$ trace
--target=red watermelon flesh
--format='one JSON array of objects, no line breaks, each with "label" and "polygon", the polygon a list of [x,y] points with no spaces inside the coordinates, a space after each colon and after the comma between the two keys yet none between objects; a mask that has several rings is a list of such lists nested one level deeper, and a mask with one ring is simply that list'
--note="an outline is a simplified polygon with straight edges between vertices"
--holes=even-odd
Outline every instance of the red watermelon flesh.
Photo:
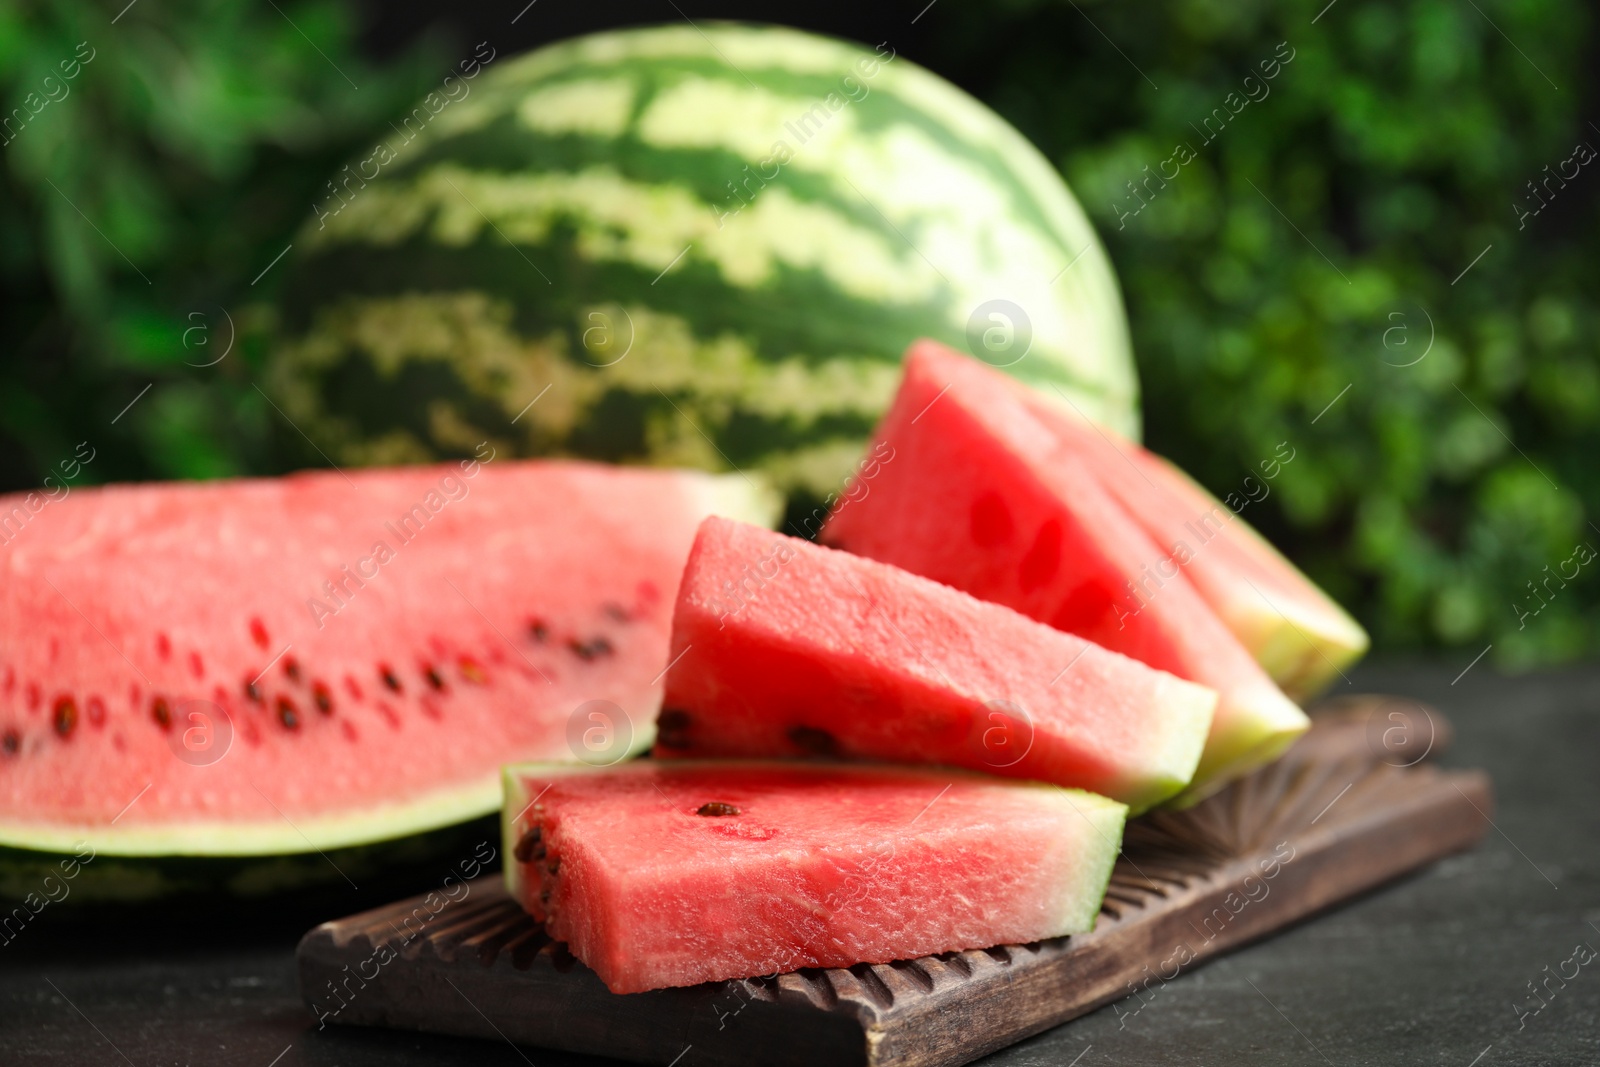
[{"label": "red watermelon flesh", "polygon": [[845,967],[1085,932],[1093,926],[1121,840],[1124,806],[1089,793],[941,770],[799,763],[638,761],[605,770],[533,765],[507,767],[504,837],[507,888],[617,994],[787,972],[804,967]]},{"label": "red watermelon flesh", "polygon": [[[1035,411],[1059,433],[1063,442],[1184,573],[1204,599],[1281,687],[1296,697],[1313,696],[1365,651],[1369,642],[1365,631],[1339,606],[1238,515],[1236,507],[1226,506],[1168,461],[1070,411],[1035,401]],[[1248,499],[1243,488],[1229,500],[1238,506]],[[1282,455],[1261,462],[1282,465]]]},{"label": "red watermelon flesh", "polygon": [[962,767],[1088,789],[1142,810],[1176,793],[1190,781],[1206,738],[1217,694],[994,604],[885,564],[715,516],[703,522],[686,566],[674,615],[671,654],[656,752],[662,756],[774,757],[819,755]]},{"label": "red watermelon flesh", "polygon": [[10,519],[0,560],[0,844],[66,852],[82,841],[111,854],[247,855],[306,851],[391,838],[487,814],[499,808],[498,767],[511,758],[575,759],[568,719],[590,700],[611,718],[617,757],[649,745],[677,580],[699,520],[720,506],[751,514],[744,482],[694,473],[613,468],[582,463],[473,461],[437,467],[301,474],[279,479],[87,488],[30,513],[26,496],[0,497],[0,519]]},{"label": "red watermelon flesh", "polygon": [[876,436],[892,456],[854,502],[836,508],[823,531],[824,541],[944,582],[1218,691],[1218,706],[1189,797],[1275,757],[1310,724],[1302,711],[1275,685],[1166,555],[1000,372],[932,343],[921,342],[909,351],[901,387]]}]

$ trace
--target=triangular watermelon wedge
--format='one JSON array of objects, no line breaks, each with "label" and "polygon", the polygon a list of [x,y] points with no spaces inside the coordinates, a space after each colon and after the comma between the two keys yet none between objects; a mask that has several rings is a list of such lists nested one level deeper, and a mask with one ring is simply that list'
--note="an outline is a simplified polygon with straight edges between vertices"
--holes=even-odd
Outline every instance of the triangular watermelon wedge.
[{"label": "triangular watermelon wedge", "polygon": [[[1218,500],[1171,462],[1093,423],[1079,412],[1029,398],[1036,411],[1060,434],[1062,440],[1151,537],[1178,564],[1199,593],[1279,685],[1293,698],[1304,699],[1316,694],[1366,651],[1370,640],[1359,624],[1237,514],[1251,499],[1244,487],[1232,498],[1238,509]],[[1283,454],[1264,460],[1268,470],[1282,470]],[[1255,485],[1266,484],[1252,475]]]},{"label": "triangular watermelon wedge", "polygon": [[1275,757],[1309,726],[1309,720],[1265,673],[1183,574],[1004,374],[931,342],[911,348],[898,394],[877,431],[879,461],[836,506],[821,534],[825,542],[895,565],[996,602],[1159,668],[1218,690],[1219,699],[1206,748],[1186,798],[1191,799]]},{"label": "triangular watermelon wedge", "polygon": [[126,856],[251,856],[322,851],[410,835],[491,813],[500,807],[499,766],[510,759],[587,759],[596,739],[604,759],[620,759],[651,744],[672,607],[684,560],[699,522],[715,510],[759,519],[771,504],[737,477],[550,461],[495,461],[488,446],[478,459],[434,467],[300,474],[284,478],[85,489],[37,508],[26,495],[0,498],[6,536],[0,551],[0,846]]},{"label": "triangular watermelon wedge", "polygon": [[1216,693],[995,604],[886,564],[718,516],[703,522],[687,562],[674,615],[671,652],[656,751],[661,756],[738,757],[834,756],[904,763],[939,764],[1087,789],[1143,810],[1178,793],[1192,778],[1210,728]]},{"label": "triangular watermelon wedge", "polygon": [[1126,808],[1092,793],[940,769],[828,764],[644,760],[602,770],[532,764],[506,768],[503,824],[507,890],[616,993],[790,972],[806,967],[846,967],[1086,932],[1093,927],[1120,845]]}]

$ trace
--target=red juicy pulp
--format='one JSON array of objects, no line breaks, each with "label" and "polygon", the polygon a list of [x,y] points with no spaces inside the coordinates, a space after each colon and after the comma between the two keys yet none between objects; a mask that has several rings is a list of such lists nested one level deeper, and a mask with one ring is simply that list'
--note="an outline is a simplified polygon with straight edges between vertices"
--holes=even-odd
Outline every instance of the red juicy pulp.
[{"label": "red juicy pulp", "polygon": [[1178,791],[1192,776],[1209,724],[1215,694],[1011,611],[894,567],[714,516],[703,523],[690,554],[674,615],[671,655],[657,751],[659,755],[782,756],[828,754],[890,761],[957,766],[1088,789],[1142,809]]},{"label": "red juicy pulp", "polygon": [[[1346,658],[1365,648],[1365,636],[1344,611],[1229,508],[1196,485],[1178,468],[1137,444],[1045,402],[1034,400],[1030,406],[1156,543],[1180,565],[1201,596],[1260,661],[1261,647],[1273,642],[1285,673],[1266,666],[1286,685],[1304,680],[1312,683],[1337,673],[1338,665],[1290,620],[1299,620],[1315,636],[1338,635]],[[1293,636],[1273,633],[1281,629],[1295,631]]]},{"label": "red juicy pulp", "polygon": [[640,761],[601,772],[545,767],[508,768],[506,848],[516,861],[507,883],[520,902],[616,993],[791,971],[803,967],[840,967],[1082,932],[1091,926],[1121,837],[1122,806],[1088,794],[948,772],[809,764],[671,763]]},{"label": "red juicy pulp", "polygon": [[1187,578],[1032,410],[1032,403],[1005,375],[932,342],[919,342],[909,351],[900,391],[875,435],[894,451],[858,500],[839,504],[822,532],[823,541],[949,584],[1218,691],[1219,701],[1197,782],[1291,741],[1307,722],[1200,597]]},{"label": "red juicy pulp", "polygon": [[[50,834],[81,834],[113,851],[295,851],[337,842],[343,831],[318,821],[425,800],[437,791],[471,787],[478,812],[446,811],[435,825],[494,810],[498,765],[512,758],[570,758],[566,718],[584,700],[613,700],[643,732],[656,710],[672,597],[695,528],[706,475],[574,463],[501,461],[463,472],[459,466],[298,475],[280,479],[79,490],[38,512],[0,551],[0,841],[47,848]],[[219,708],[233,724],[232,748],[214,764],[196,767],[174,756],[173,738],[195,725],[188,713]],[[345,581],[344,606],[330,616],[312,611],[313,600],[336,607],[323,582]],[[397,524],[415,505],[427,520],[406,542]],[[202,842],[185,830],[195,824],[222,824]],[[376,542],[387,543],[393,557],[380,565],[372,556]],[[344,578],[340,565],[371,575],[359,585]],[[0,499],[0,516],[21,501]]]}]

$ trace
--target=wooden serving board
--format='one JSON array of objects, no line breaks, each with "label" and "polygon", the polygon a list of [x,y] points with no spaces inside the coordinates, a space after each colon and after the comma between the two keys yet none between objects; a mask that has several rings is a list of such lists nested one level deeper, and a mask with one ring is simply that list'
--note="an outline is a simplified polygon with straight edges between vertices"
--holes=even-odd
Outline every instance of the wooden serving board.
[{"label": "wooden serving board", "polygon": [[1492,805],[1490,782],[1482,772],[1446,772],[1422,761],[1447,743],[1448,726],[1438,712],[1397,698],[1361,697],[1323,706],[1310,731],[1284,758],[1184,812],[1156,812],[1131,822],[1097,927],[1091,934],[844,969],[818,970],[618,996],[506,897],[497,875],[450,889],[457,901],[417,898],[317,926],[297,949],[302,994],[323,1023],[386,1026],[488,1038],[662,1065],[958,1065],[1174,977],[1181,971],[1478,841],[1486,831]]}]

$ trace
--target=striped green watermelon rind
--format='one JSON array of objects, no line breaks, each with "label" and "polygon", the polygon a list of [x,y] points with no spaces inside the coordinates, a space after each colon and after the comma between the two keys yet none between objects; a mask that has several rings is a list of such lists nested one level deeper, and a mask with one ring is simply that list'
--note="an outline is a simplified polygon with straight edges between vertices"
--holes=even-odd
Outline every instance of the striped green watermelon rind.
[{"label": "striped green watermelon rind", "polygon": [[[395,880],[414,872],[448,871],[451,864],[483,854],[481,842],[497,843],[499,813],[405,837],[339,848],[273,855],[209,856],[127,856],[95,851],[86,841],[76,852],[59,852],[0,846],[0,942],[9,941],[47,908],[105,903],[129,903],[220,894],[242,898],[258,898],[285,893],[362,885],[373,879]],[[494,864],[485,860],[483,870],[493,870]]]},{"label": "striped green watermelon rind", "polygon": [[[273,383],[283,408],[335,458],[350,463],[402,462],[452,454],[487,437],[525,454],[573,453],[607,460],[766,470],[786,489],[835,489],[893,394],[901,351],[919,335],[964,345],[972,312],[990,299],[1011,301],[1030,319],[1032,346],[1007,372],[1069,399],[1103,423],[1136,435],[1136,386],[1121,299],[1107,257],[1081,209],[1049,164],[1016,130],[966,94],[901,57],[786,29],[725,24],[628,30],[585,37],[491,66],[433,117],[400,125],[384,143],[394,156],[370,181],[350,180],[298,237],[282,307]],[[780,139],[791,148],[786,164],[773,154]],[[729,185],[745,180],[748,205]]]}]

